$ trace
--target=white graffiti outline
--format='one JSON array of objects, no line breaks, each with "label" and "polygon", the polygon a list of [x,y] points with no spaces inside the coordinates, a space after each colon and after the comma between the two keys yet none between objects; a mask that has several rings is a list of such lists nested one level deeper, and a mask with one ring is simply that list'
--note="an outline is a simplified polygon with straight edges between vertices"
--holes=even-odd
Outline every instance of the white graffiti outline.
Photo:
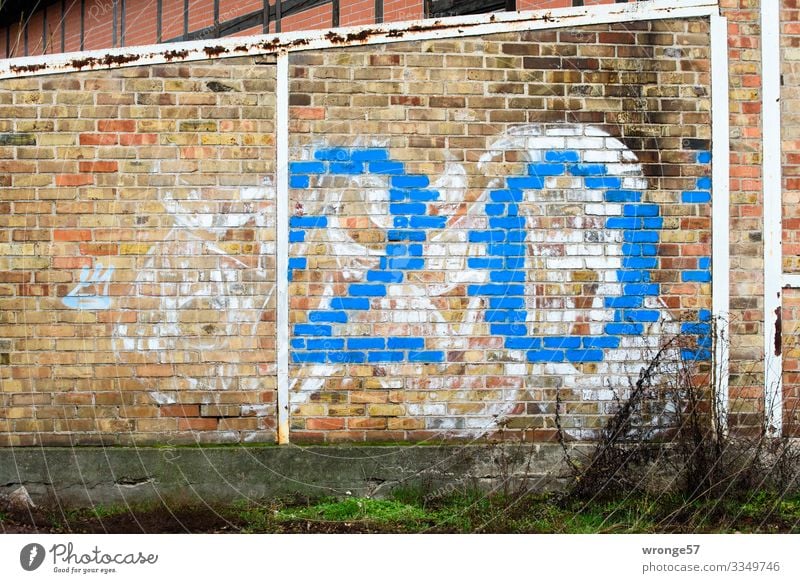
[{"label": "white graffiti outline", "polygon": [[[431,299],[441,297],[464,283],[486,283],[487,270],[469,270],[466,265],[468,256],[480,256],[485,245],[466,243],[461,234],[486,218],[482,207],[490,190],[501,186],[503,178],[493,178],[474,201],[467,200],[468,178],[464,163],[449,161],[443,174],[429,185],[443,194],[438,214],[451,216],[445,229],[431,233],[425,245],[426,268],[460,272],[459,279],[437,287],[402,284],[386,286],[398,294],[380,299],[380,311],[390,312],[392,322],[413,323],[430,319],[424,335],[439,337],[438,349],[466,349],[468,339],[482,323],[481,297],[469,297],[462,320],[449,322]],[[514,412],[532,380],[543,375],[561,377],[563,386],[579,390],[587,401],[610,401],[616,396],[609,386],[625,387],[657,347],[662,334],[678,332],[669,311],[661,298],[647,298],[644,307],[661,311],[661,321],[648,324],[644,335],[623,339],[618,349],[606,349],[606,359],[597,365],[597,373],[587,374],[571,363],[526,363],[525,350],[503,350],[509,358],[503,363],[505,376],[523,377],[523,387],[503,390],[501,400],[484,402],[481,413],[467,416],[446,415],[441,405],[406,403],[406,417],[429,417],[433,423],[425,429],[444,431],[446,435],[478,437],[499,428],[506,416]],[[315,240],[312,229],[307,231],[307,242],[293,244],[291,256],[304,257],[309,246],[328,243],[337,268],[347,282],[362,281],[382,253],[351,238],[338,213],[347,191],[361,192],[367,212],[376,228],[387,229],[388,178],[377,175],[353,175],[347,188],[337,188],[325,182],[331,178],[322,176],[313,200],[306,205],[309,214],[329,217],[323,241]],[[575,124],[548,126],[530,125],[513,128],[495,140],[476,165],[484,175],[492,176],[491,165],[509,151],[522,152],[528,162],[540,161],[544,149],[564,149],[567,144],[606,159],[610,175],[622,178],[623,188],[647,191],[648,185],[637,157],[620,140],[599,129]],[[592,334],[602,334],[602,326],[613,317],[614,310],[603,306],[603,296],[620,294],[616,273],[621,266],[622,231],[603,229],[597,234],[606,254],[589,262],[593,269],[601,275],[591,308],[583,311]],[[323,387],[326,378],[341,375],[345,364],[293,365],[290,398],[294,413]],[[575,324],[581,311],[566,297],[566,308],[529,310],[527,324],[539,324],[543,328]],[[620,211],[597,194],[595,200],[580,200],[599,215],[618,215]],[[315,309],[325,309],[335,292],[331,281]],[[365,145],[361,139],[346,147],[387,147],[389,141],[375,140]],[[570,242],[568,233],[561,241],[579,256],[584,240]],[[315,150],[331,146],[323,142],[302,151],[302,159],[311,160]],[[547,186],[542,192],[529,191],[527,202],[535,202],[549,190]],[[544,258],[529,238],[527,245],[533,249],[533,262]],[[541,243],[559,242],[559,235],[546,235]],[[585,430],[579,427],[566,430],[579,439]],[[432,389],[450,390],[447,386],[432,379]],[[574,225],[580,235],[583,221],[577,216]],[[466,213],[457,214],[466,205]],[[385,388],[394,388],[386,381]]]}]

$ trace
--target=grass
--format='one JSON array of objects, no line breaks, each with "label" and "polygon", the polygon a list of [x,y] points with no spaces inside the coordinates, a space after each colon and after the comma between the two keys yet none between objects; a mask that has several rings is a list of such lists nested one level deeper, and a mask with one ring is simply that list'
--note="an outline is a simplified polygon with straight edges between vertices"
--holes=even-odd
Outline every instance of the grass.
[{"label": "grass", "polygon": [[[635,497],[599,502],[584,502],[547,494],[514,496],[464,492],[433,498],[419,492],[398,490],[388,499],[357,498],[244,502],[212,508],[204,507],[102,506],[59,513],[45,513],[36,522],[38,528],[58,532],[219,532],[264,533],[316,532],[325,533],[370,532],[405,533],[632,533],[751,532],[800,533],[800,495],[782,497],[773,492],[764,491],[729,499],[685,500],[679,496]],[[13,519],[18,527],[22,518],[0,512],[0,532]]]},{"label": "grass", "polygon": [[430,518],[424,509],[400,502],[396,500],[380,500],[364,498],[351,498],[340,501],[332,501],[302,508],[290,508],[279,511],[278,515],[280,519],[289,520],[303,519],[308,520],[322,520],[332,522],[370,521],[381,524],[402,523],[411,523]]},{"label": "grass", "polygon": [[552,495],[529,495],[511,498],[497,495],[461,494],[431,501],[423,499],[412,500],[405,494],[386,500],[351,498],[340,500],[324,500],[300,506],[267,506],[252,504],[240,506],[234,518],[243,522],[245,532],[349,532],[407,532],[418,533],[435,532],[576,533],[744,532],[787,532],[800,533],[800,496],[780,500],[773,494],[763,492],[738,500],[712,500],[688,502],[676,496],[661,498],[638,497],[617,501],[597,503],[562,500]]}]

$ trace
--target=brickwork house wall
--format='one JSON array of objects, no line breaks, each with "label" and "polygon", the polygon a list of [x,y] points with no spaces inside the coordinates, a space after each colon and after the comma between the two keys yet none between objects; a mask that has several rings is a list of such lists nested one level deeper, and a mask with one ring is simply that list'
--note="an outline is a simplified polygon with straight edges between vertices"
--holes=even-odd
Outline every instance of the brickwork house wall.
[{"label": "brickwork house wall", "polygon": [[[0,234],[0,381],[0,435],[5,445],[272,442],[277,431],[277,282],[288,278],[290,441],[297,442],[464,440],[511,434],[530,441],[554,440],[556,396],[562,403],[563,428],[575,439],[592,440],[622,392],[668,337],[681,336],[678,358],[705,371],[711,359],[712,172],[710,31],[708,18],[678,18],[296,52],[289,56],[289,272],[276,272],[276,70],[271,58],[245,57],[25,77],[0,82]],[[724,1],[721,8],[729,19],[731,174],[731,391],[733,424],[756,425],[763,414],[760,211],[760,78],[756,3]],[[785,381],[788,408],[796,389],[796,359],[787,351]],[[786,301],[784,321],[791,331],[794,302]]]}]

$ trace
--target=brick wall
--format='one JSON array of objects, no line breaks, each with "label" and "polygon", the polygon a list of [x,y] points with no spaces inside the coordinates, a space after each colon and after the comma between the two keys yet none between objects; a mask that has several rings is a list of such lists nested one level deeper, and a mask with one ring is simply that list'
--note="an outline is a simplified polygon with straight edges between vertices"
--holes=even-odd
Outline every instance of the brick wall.
[{"label": "brick wall", "polygon": [[609,388],[623,389],[664,335],[681,331],[699,341],[684,357],[707,359],[710,294],[709,96],[708,25],[703,21],[672,21],[313,52],[292,55],[291,242],[292,440],[423,440],[443,436],[474,437],[505,428],[519,431],[529,440],[553,439],[556,389],[566,404],[567,428],[577,437],[592,438],[612,397]]},{"label": "brick wall", "polygon": [[796,114],[800,99],[800,4],[795,0],[783,0],[782,23],[782,71],[784,84],[782,92],[783,184],[783,216],[784,226],[783,263],[784,271],[791,273],[800,273],[800,194],[800,117]]},{"label": "brick wall", "polygon": [[363,24],[375,23],[375,4],[374,0],[351,0],[350,2],[344,3],[341,11],[340,26],[353,26]]},{"label": "brick wall", "polygon": [[416,0],[384,0],[384,22],[390,22],[419,19],[424,17],[424,7],[423,2]]},{"label": "brick wall", "polygon": [[330,4],[326,4],[283,18],[281,24],[281,31],[302,30],[308,30],[330,28],[332,20],[332,10]]},{"label": "brick wall", "polygon": [[[607,381],[621,382],[647,358],[630,344],[640,330],[647,340],[682,328],[707,348],[709,225],[709,66],[706,22],[635,25],[488,38],[482,50],[475,39],[295,54],[292,58],[292,227],[291,231],[292,439],[297,442],[471,437],[506,425],[532,439],[552,438],[554,394],[560,388],[574,435],[590,437],[607,406]],[[1,430],[4,444],[272,440],[274,423],[272,151],[272,67],[222,62],[4,81],[0,95],[0,163],[2,167],[0,290]],[[731,393],[734,425],[760,425],[763,405],[761,86],[758,3],[753,0],[721,0],[723,13],[729,20],[731,155]],[[797,271],[795,133],[797,0],[784,0],[784,266]],[[798,392],[796,293],[786,292],[784,318],[786,421],[793,421]],[[629,157],[630,176],[602,161],[586,161],[603,154],[592,138]],[[658,213],[635,229],[626,223],[625,208]],[[78,49],[79,20],[67,17],[67,50]],[[534,232],[563,232],[564,241],[535,234],[518,243],[514,224]],[[624,263],[648,281],[618,281]],[[165,37],[182,32],[181,19],[165,20]],[[198,290],[214,288],[226,303],[217,305]],[[583,165],[605,165],[604,173],[580,175]],[[387,0],[386,11],[416,10]],[[493,297],[493,286],[502,286],[506,297]],[[564,200],[545,195],[555,185]],[[620,267],[611,267],[615,243]]]},{"label": "brick wall", "polygon": [[796,290],[784,290],[782,319],[784,323],[782,343],[783,347],[783,364],[784,434],[800,437],[800,341],[800,293]]},{"label": "brick wall", "polygon": [[164,0],[163,6],[162,35],[163,39],[169,39],[179,37],[183,34],[184,30],[183,7],[183,0]]},{"label": "brick wall", "polygon": [[35,49],[37,53],[41,54],[43,51],[43,19],[42,12],[38,12],[32,16],[27,27],[27,34],[28,38],[27,43],[29,51]]},{"label": "brick wall", "polygon": [[69,11],[65,17],[64,22],[64,28],[63,32],[66,52],[80,51],[81,41],[80,14],[76,11]]},{"label": "brick wall", "polygon": [[49,54],[61,52],[61,32],[60,28],[61,20],[60,7],[55,6],[51,6],[42,12],[46,12],[46,52]]},{"label": "brick wall", "polygon": [[761,113],[760,26],[759,3],[755,0],[720,0],[721,13],[728,18],[730,91],[730,159],[731,215],[730,219],[731,287],[730,345],[728,357],[730,365],[730,397],[735,406],[730,413],[732,425],[761,427],[763,423],[763,234],[761,163]]},{"label": "brick wall", "polygon": [[[796,113],[800,100],[800,11],[800,3],[796,0],[783,0],[781,17],[782,29],[782,73],[783,83],[781,96],[783,172],[782,206],[783,226],[783,272],[797,274],[800,270],[800,184],[800,119]],[[800,295],[797,290],[784,290],[783,333],[784,359],[783,375],[785,406],[784,420],[790,433],[797,434],[800,429],[800,348],[797,341],[800,324]]]},{"label": "brick wall", "polygon": [[83,49],[89,50],[101,49],[114,46],[113,40],[114,36],[113,31],[116,26],[113,16],[112,5],[108,2],[99,2],[90,7],[87,3],[87,11],[84,21],[84,42]]},{"label": "brick wall", "polygon": [[272,441],[275,427],[274,168],[274,67],[244,59],[11,80],[0,83],[0,166],[2,170],[0,268],[1,440],[4,445],[61,444],[101,444]]},{"label": "brick wall", "polygon": [[[553,439],[556,392],[562,397],[565,428],[576,438],[592,438],[613,400],[612,388],[623,390],[666,337],[684,335],[683,359],[708,363],[710,291],[710,89],[707,21],[678,20],[296,53],[291,56],[290,274],[290,278],[291,438],[294,442],[477,438],[505,429],[531,440]],[[0,83],[0,206],[0,334],[2,435],[5,444],[272,441],[275,424],[274,68],[258,58],[24,78]]]},{"label": "brick wall", "polygon": [[131,46],[154,44],[157,40],[156,11],[156,7],[154,3],[145,3],[147,4],[133,5],[127,10],[125,25],[125,46]]}]

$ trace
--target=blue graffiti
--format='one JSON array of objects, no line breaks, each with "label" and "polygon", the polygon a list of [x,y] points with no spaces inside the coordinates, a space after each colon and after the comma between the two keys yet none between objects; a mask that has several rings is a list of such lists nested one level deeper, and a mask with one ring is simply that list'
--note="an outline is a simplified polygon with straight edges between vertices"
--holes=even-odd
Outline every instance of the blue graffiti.
[{"label": "blue graffiti", "polygon": [[[80,282],[61,300],[66,306],[75,309],[98,310],[104,310],[109,308],[111,300],[108,296],[108,289],[114,270],[114,266],[110,266],[104,272],[102,264],[97,264],[93,271],[87,266],[82,268],[80,276]],[[89,293],[90,288],[94,288],[95,293]]]},{"label": "blue graffiti", "polygon": [[[661,285],[653,275],[658,265],[658,247],[664,222],[659,204],[642,202],[644,191],[625,189],[621,178],[612,174],[607,163],[580,163],[580,152],[572,150],[547,150],[542,161],[528,164],[526,176],[508,177],[503,187],[489,191],[485,207],[489,228],[469,230],[468,242],[485,245],[485,255],[466,259],[469,269],[488,271],[487,283],[468,285],[468,296],[485,298],[489,306],[484,316],[492,335],[503,338],[505,349],[524,350],[529,363],[565,362],[582,363],[603,361],[606,349],[619,348],[624,337],[644,335],[647,324],[660,321],[661,311],[646,307],[646,299],[660,297]],[[391,161],[388,150],[331,148],[315,151],[315,160],[290,163],[290,183],[293,188],[309,189],[312,175],[361,175],[370,173],[389,176],[389,211],[393,225],[386,231],[386,247],[377,267],[366,272],[365,281],[349,284],[346,296],[330,298],[329,308],[309,312],[307,324],[295,324],[291,356],[295,363],[444,363],[444,350],[425,350],[424,337],[357,337],[335,338],[334,326],[348,323],[350,311],[370,311],[373,299],[387,296],[387,285],[404,283],[408,271],[426,269],[423,247],[430,231],[446,227],[447,217],[431,214],[428,203],[440,201],[440,191],[431,187],[428,176],[407,173],[403,162]],[[613,320],[604,324],[602,335],[556,336],[529,334],[525,295],[528,225],[525,217],[519,215],[519,204],[525,200],[525,191],[545,189],[546,178],[563,176],[580,179],[586,189],[602,191],[603,202],[620,204],[621,214],[606,217],[605,228],[622,231],[621,268],[615,272],[623,292],[603,299],[605,309],[613,310]],[[693,360],[710,359],[711,312],[700,309],[696,322],[683,323],[680,332],[697,337],[697,349],[683,349],[682,357]],[[324,229],[329,225],[326,216],[297,216],[290,219],[290,243],[304,242],[307,229]],[[711,199],[711,179],[703,177],[697,179],[696,190],[681,193],[681,201],[686,204],[709,204]],[[681,271],[682,282],[711,282],[710,258],[698,258],[697,269]],[[291,258],[289,271],[308,268],[305,258]],[[710,164],[710,152],[698,152],[697,163]]]}]

